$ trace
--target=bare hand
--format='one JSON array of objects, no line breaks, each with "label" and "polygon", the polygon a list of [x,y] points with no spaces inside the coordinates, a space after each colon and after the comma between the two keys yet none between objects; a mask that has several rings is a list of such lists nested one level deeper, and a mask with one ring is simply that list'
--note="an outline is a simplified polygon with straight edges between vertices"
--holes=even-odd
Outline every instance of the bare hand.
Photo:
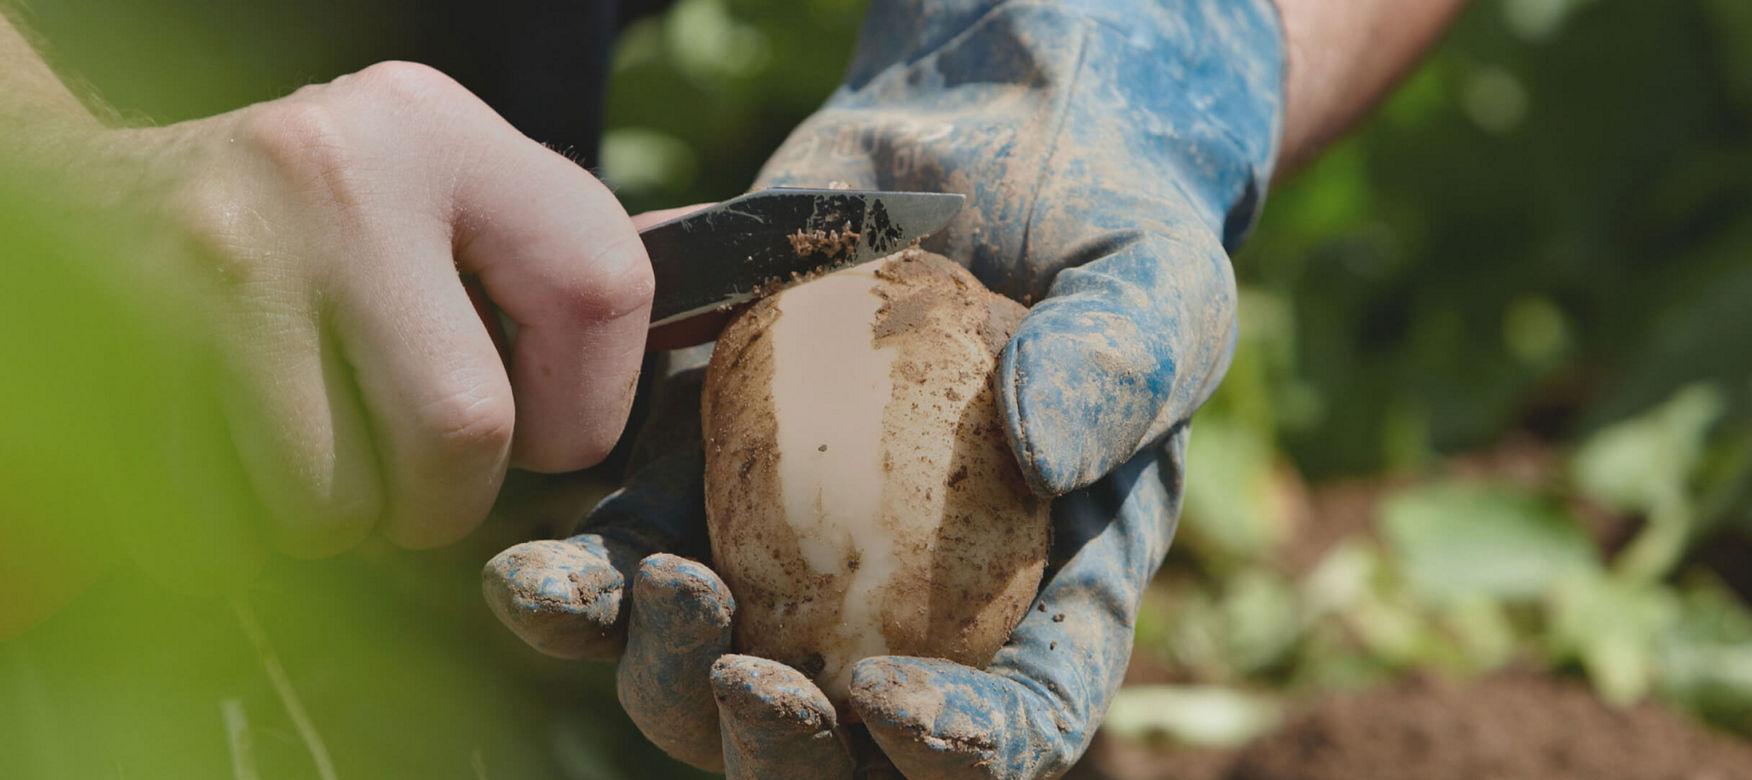
[{"label": "bare hand", "polygon": [[[352,547],[376,529],[401,546],[424,549],[457,541],[484,519],[510,463],[538,471],[570,471],[599,462],[613,446],[626,421],[644,348],[652,286],[649,264],[632,222],[611,193],[584,169],[523,136],[460,85],[424,65],[387,63],[236,112],[164,128],[120,131],[168,184],[165,206],[212,291],[209,319],[226,379],[225,417],[277,546],[299,556],[327,555]],[[493,303],[520,326],[507,366],[465,289],[464,276],[476,277]]]}]

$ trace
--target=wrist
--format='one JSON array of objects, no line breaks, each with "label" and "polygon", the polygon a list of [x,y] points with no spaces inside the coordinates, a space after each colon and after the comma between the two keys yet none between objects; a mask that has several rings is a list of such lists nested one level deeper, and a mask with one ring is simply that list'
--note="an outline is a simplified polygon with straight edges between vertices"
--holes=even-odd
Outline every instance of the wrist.
[{"label": "wrist", "polygon": [[0,118],[0,139],[5,140],[0,155],[0,166],[21,181],[30,181],[44,203],[66,210],[104,218],[143,218],[161,222],[181,180],[192,167],[193,135],[186,126],[110,128],[87,115],[84,120],[38,116],[27,119]]},{"label": "wrist", "polygon": [[1379,101],[1428,47],[1465,4],[1465,0],[1274,0],[1281,18],[1288,57],[1286,104],[1281,174],[1293,171],[1337,138]]},{"label": "wrist", "polygon": [[192,270],[200,267],[189,262],[188,244],[177,228],[189,215],[176,213],[183,198],[189,155],[172,140],[173,128],[114,129],[80,124],[63,126],[50,123],[1,133],[6,151],[0,153],[0,177],[23,183],[39,216],[72,230],[93,231],[94,251],[79,258],[91,266],[89,274],[111,293],[153,312],[151,316],[170,317],[177,311],[192,310],[193,300],[185,298],[201,286],[189,284]]},{"label": "wrist", "polygon": [[57,76],[40,55],[20,27],[15,25],[6,5],[0,1],[0,129],[10,135],[13,130],[28,132],[38,128],[45,132],[64,131],[101,127],[101,123]]}]

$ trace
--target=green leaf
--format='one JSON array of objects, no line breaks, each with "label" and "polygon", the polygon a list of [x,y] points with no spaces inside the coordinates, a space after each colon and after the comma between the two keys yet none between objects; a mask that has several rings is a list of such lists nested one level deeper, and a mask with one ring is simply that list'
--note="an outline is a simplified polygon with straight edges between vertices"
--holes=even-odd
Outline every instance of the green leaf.
[{"label": "green leaf", "polygon": [[1440,483],[1403,492],[1387,500],[1382,509],[1382,531],[1408,585],[1419,595],[1438,602],[1451,602],[1475,596],[1520,599],[1541,597],[1567,570],[1597,566],[1596,555],[1589,539],[1569,517],[1547,503],[1510,487]]},{"label": "green leaf", "polygon": [[1654,680],[1654,647],[1659,638],[1673,626],[1679,616],[1678,603],[1668,590],[1613,577],[1599,570],[1579,570],[1566,577],[1554,593],[1550,606],[1552,648],[1555,661],[1579,660],[1597,691],[1608,701],[1622,705],[1636,702],[1649,692]]},{"label": "green leaf", "polygon": [[1360,603],[1369,595],[1371,582],[1378,578],[1382,565],[1379,554],[1374,546],[1361,539],[1352,538],[1335,545],[1304,580],[1301,588],[1304,614],[1312,619],[1347,610]]},{"label": "green leaf", "polygon": [[1582,492],[1619,510],[1652,512],[1684,499],[1686,483],[1697,465],[1711,427],[1721,416],[1726,406],[1720,390],[1711,384],[1695,384],[1681,389],[1661,405],[1641,415],[1602,430],[1589,438],[1575,454],[1571,472]]},{"label": "green leaf", "polygon": [[1684,592],[1677,625],[1661,634],[1655,646],[1654,662],[1662,696],[1728,728],[1744,728],[1752,724],[1752,615],[1735,594],[1713,580]]},{"label": "green leaf", "polygon": [[1502,604],[1490,598],[1476,596],[1457,600],[1445,605],[1438,613],[1438,623],[1445,633],[1453,637],[1459,653],[1459,661],[1467,668],[1477,671],[1486,671],[1502,667],[1512,660],[1518,641],[1514,626]]},{"label": "green leaf", "polygon": [[1202,746],[1238,746],[1272,730],[1283,718],[1284,705],[1278,699],[1222,687],[1154,685],[1122,688],[1115,696],[1103,726],[1104,731],[1116,736],[1135,739],[1162,733],[1183,744]]},{"label": "green leaf", "polygon": [[1253,430],[1234,417],[1201,415],[1194,426],[1189,445],[1183,529],[1187,542],[1200,551],[1228,558],[1260,559],[1285,535],[1286,518],[1273,473],[1277,455],[1269,434]]},{"label": "green leaf", "polygon": [[1298,600],[1293,585],[1278,574],[1262,568],[1249,568],[1241,571],[1227,583],[1220,606],[1222,613],[1227,655],[1233,668],[1244,674],[1256,673],[1277,663],[1290,653],[1299,637]]}]

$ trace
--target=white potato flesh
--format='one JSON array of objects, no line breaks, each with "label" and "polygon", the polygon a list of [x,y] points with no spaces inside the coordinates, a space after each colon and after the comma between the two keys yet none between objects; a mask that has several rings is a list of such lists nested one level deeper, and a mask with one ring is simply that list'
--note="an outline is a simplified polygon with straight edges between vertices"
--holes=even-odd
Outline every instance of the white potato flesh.
[{"label": "white potato flesh", "polygon": [[812,676],[834,702],[844,705],[855,661],[877,654],[934,656],[983,667],[1032,601],[1047,551],[1049,502],[1029,493],[1010,452],[990,383],[997,357],[1023,309],[985,290],[963,269],[940,257],[912,249],[881,261],[845,270],[793,287],[760,302],[726,328],[712,360],[702,404],[707,460],[707,507],[715,564],[737,597],[736,640],[740,650],[787,663]]},{"label": "white potato flesh", "polygon": [[895,575],[899,556],[894,535],[881,532],[883,412],[892,393],[891,367],[899,352],[895,347],[871,348],[872,327],[883,302],[875,290],[879,282],[870,263],[814,280],[806,294],[784,296],[778,303],[779,314],[770,331],[774,355],[771,384],[777,422],[775,437],[780,454],[778,474],[785,518],[797,536],[799,550],[813,572],[837,572],[851,554],[860,562],[846,587],[840,610],[841,623],[832,630],[842,639],[835,650],[823,651],[824,665],[840,671],[822,684],[842,695],[849,682],[848,656],[865,657],[888,653],[873,598]]}]

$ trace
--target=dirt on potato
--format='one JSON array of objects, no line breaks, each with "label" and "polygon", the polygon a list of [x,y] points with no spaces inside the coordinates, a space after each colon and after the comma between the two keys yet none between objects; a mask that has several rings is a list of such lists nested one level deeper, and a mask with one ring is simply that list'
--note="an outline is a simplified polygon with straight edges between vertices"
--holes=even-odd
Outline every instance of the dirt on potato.
[{"label": "dirt on potato", "polygon": [[[1037,589],[1049,540],[1045,501],[1035,500],[1012,456],[998,409],[994,375],[995,361],[1027,310],[1019,304],[989,292],[965,269],[944,257],[914,248],[889,257],[877,270],[883,302],[872,332],[876,347],[897,346],[902,354],[892,367],[896,401],[885,412],[884,426],[893,431],[930,429],[943,408],[961,409],[952,432],[957,444],[938,486],[921,479],[923,495],[885,497],[887,512],[900,515],[926,509],[939,489],[943,493],[942,520],[932,544],[941,554],[904,563],[895,590],[907,594],[884,613],[884,624],[897,627],[887,638],[895,654],[943,657],[980,668],[987,664],[1028,608]],[[988,365],[959,365],[945,360],[948,345],[935,343],[956,330],[977,332],[991,358]],[[885,470],[917,468],[905,459],[907,441],[892,439]],[[980,371],[984,377],[970,397],[964,397],[968,373]]]},{"label": "dirt on potato", "polygon": [[[780,453],[780,415],[772,383],[780,371],[774,345],[789,295],[809,294],[806,284],[760,301],[726,328],[717,346],[701,399],[707,461],[706,496],[715,563],[737,598],[736,646],[740,651],[780,661],[812,676],[842,705],[848,665],[871,653],[944,658],[977,667],[987,664],[1034,599],[1049,543],[1049,502],[1030,493],[1010,450],[992,383],[998,355],[1026,309],[984,289],[968,271],[940,256],[909,248],[861,271],[873,284],[875,316],[864,324],[868,341],[846,347],[880,356],[890,390],[869,409],[846,409],[847,414],[878,414],[880,435],[870,475],[831,473],[820,480],[869,479],[880,483],[880,493],[864,508],[869,524],[847,538],[836,565],[822,568],[822,545],[838,545],[837,537],[799,533],[817,521],[786,516],[785,458],[831,458],[829,434],[809,439],[808,452]],[[883,537],[894,540],[878,559],[864,556],[864,547]],[[815,505],[844,509],[815,493]]]}]

